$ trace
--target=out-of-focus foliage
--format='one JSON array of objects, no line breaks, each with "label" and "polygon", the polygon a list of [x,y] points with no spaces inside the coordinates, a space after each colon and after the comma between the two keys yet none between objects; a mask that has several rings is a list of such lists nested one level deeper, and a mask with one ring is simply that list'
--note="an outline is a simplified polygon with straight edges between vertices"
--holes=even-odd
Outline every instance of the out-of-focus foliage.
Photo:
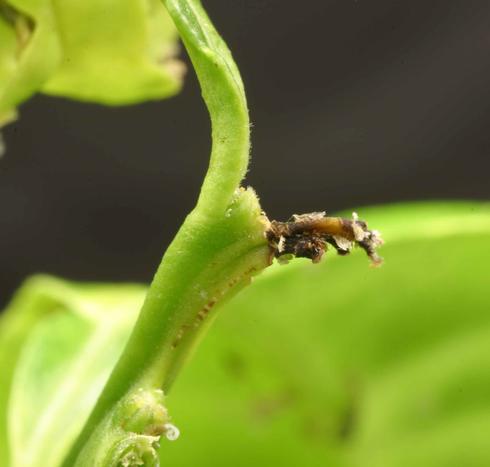
[{"label": "out-of-focus foliage", "polygon": [[362,217],[381,230],[387,244],[380,250],[386,261],[380,269],[369,269],[362,254],[347,258],[329,256],[318,266],[299,261],[284,267],[271,268],[225,308],[191,363],[184,371],[169,396],[169,408],[182,432],[181,440],[161,450],[162,464],[182,467],[191,465],[244,467],[249,465],[387,467],[484,467],[490,465],[490,299],[489,295],[490,225],[490,205],[421,205],[360,210]]},{"label": "out-of-focus foliage", "polygon": [[163,98],[173,94],[180,88],[182,65],[174,59],[177,38],[175,28],[160,0],[65,0],[61,1],[37,0],[0,0],[0,125],[14,118],[17,106],[34,93],[41,91],[49,94],[114,105]]},{"label": "out-of-focus foliage", "polygon": [[[490,314],[488,263],[490,256],[490,206],[485,204],[424,204],[361,210],[361,215],[382,231],[387,243],[381,252],[387,261],[380,269],[370,269],[363,254],[341,259],[329,254],[319,266],[298,260],[287,266],[274,266],[255,280],[254,284],[222,308],[218,319],[191,364],[184,371],[168,398],[168,407],[183,436],[174,443],[162,440],[161,465],[242,466],[259,465],[361,467],[462,467],[487,467],[490,463],[488,436],[490,429]],[[0,410],[8,411],[8,435],[17,459],[21,451],[36,445],[38,435],[46,446],[58,446],[61,426],[71,434],[79,428],[97,393],[128,333],[143,292],[141,288],[98,288],[66,285],[46,280],[44,287],[26,285],[9,310],[0,332],[2,368],[13,382],[16,393],[5,408],[8,391],[3,391]],[[5,358],[5,346],[12,334],[27,344],[17,357]],[[50,413],[60,414],[52,419],[55,426],[44,432],[37,420],[49,419]],[[107,344],[94,352],[91,344],[106,333]],[[35,307],[52,312],[37,313],[37,324],[32,328]],[[34,444],[18,442],[20,433]],[[42,295],[49,297],[51,305],[39,301]]]},{"label": "out-of-focus foliage", "polygon": [[0,320],[0,366],[2,373],[0,388],[0,466],[52,466],[59,465],[77,434],[81,429],[121,352],[145,295],[146,287],[133,285],[102,285],[92,284],[76,285],[46,276],[38,276],[28,279]]}]

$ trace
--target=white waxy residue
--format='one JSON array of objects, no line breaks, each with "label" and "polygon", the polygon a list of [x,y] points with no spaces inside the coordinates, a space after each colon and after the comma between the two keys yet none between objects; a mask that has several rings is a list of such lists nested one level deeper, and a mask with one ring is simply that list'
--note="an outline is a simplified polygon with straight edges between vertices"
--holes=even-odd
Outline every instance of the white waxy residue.
[{"label": "white waxy residue", "polygon": [[180,435],[180,430],[174,425],[170,423],[166,423],[164,426],[164,433],[166,438],[170,441],[174,441],[178,439]]}]

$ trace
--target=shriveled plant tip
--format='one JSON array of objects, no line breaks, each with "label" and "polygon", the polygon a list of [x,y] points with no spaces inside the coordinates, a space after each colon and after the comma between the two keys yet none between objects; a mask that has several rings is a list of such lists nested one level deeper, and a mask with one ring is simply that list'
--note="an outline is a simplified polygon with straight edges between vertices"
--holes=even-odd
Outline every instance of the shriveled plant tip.
[{"label": "shriveled plant tip", "polygon": [[377,248],[384,243],[377,230],[369,230],[366,222],[358,219],[357,213],[353,213],[352,219],[327,216],[325,212],[315,212],[300,215],[293,215],[287,222],[271,221],[266,233],[272,256],[276,258],[281,262],[285,262],[294,257],[311,259],[313,263],[319,262],[326,251],[329,244],[333,246],[339,255],[346,255],[357,245],[365,251],[374,266],[382,264],[382,259],[377,253]]}]

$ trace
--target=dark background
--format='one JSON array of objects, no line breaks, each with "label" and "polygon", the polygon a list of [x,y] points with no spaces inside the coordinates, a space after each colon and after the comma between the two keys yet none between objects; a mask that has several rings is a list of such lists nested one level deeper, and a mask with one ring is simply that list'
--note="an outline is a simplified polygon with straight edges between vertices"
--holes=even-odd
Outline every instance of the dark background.
[{"label": "dark background", "polygon": [[[333,211],[348,207],[408,200],[439,199],[489,199],[490,107],[490,1],[311,0],[303,2],[279,0],[204,0],[205,5],[233,52],[245,80],[253,123],[253,159],[246,183],[255,186],[270,217],[282,219],[293,213],[317,210]],[[14,289],[31,273],[46,272],[78,280],[149,281],[163,252],[189,210],[193,207],[206,167],[210,143],[208,119],[192,69],[188,72],[184,92],[171,100],[115,109],[38,96],[22,107],[19,120],[3,131],[8,150],[0,164],[0,305],[5,304]]]}]

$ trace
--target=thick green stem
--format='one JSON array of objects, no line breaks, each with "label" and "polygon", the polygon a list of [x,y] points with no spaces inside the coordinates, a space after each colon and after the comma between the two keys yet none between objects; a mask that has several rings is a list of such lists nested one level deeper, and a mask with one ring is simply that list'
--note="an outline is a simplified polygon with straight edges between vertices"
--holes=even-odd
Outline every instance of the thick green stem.
[{"label": "thick green stem", "polygon": [[217,33],[197,0],[164,0],[165,5],[175,22],[194,65],[212,121],[212,150],[210,163],[197,205],[187,218],[166,253],[152,283],[137,323],[126,348],[85,427],[64,466],[112,465],[124,450],[124,463],[134,454],[135,459],[153,445],[153,438],[142,439],[146,432],[128,432],[120,423],[122,411],[127,418],[131,400],[137,391],[168,390],[177,373],[214,317],[217,305],[229,298],[250,281],[251,277],[269,264],[269,249],[264,234],[266,227],[257,198],[253,190],[240,189],[239,185],[247,169],[249,154],[249,119],[241,78],[226,46]]}]

